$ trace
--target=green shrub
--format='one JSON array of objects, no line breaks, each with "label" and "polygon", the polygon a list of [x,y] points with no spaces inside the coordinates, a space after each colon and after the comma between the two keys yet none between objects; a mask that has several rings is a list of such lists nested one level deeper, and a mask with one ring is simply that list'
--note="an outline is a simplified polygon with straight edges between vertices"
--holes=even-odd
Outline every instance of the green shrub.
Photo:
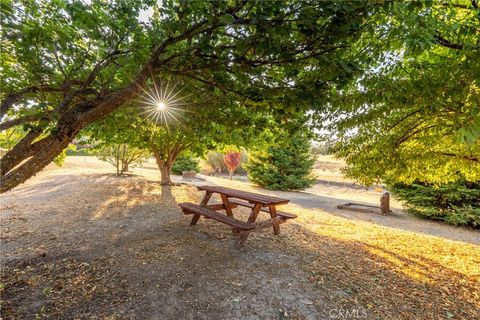
[{"label": "green shrub", "polygon": [[208,173],[212,174],[216,173],[227,172],[227,170],[223,160],[223,154],[220,154],[222,153],[215,151],[211,150],[210,149],[205,156],[205,163],[207,167],[208,168],[204,168]]},{"label": "green shrub", "polygon": [[199,171],[199,162],[196,158],[189,156],[178,157],[177,159],[174,163],[171,170],[172,173],[177,175],[181,175],[183,171],[188,171],[193,170],[197,172]]},{"label": "green shrub", "polygon": [[290,138],[284,139],[277,145],[268,147],[267,150],[253,152],[249,155],[249,159],[245,167],[248,173],[250,180],[268,189],[279,190],[302,190],[312,186],[315,180],[311,173],[315,158],[311,155],[309,139],[303,134],[297,133]]},{"label": "green shrub", "polygon": [[423,217],[430,219],[443,221],[453,225],[460,225],[471,226],[476,228],[480,228],[480,182],[476,183],[472,182],[458,181],[460,182],[450,183],[444,185],[438,186],[429,185],[424,183],[415,183],[411,185],[407,185],[402,183],[397,183],[389,185],[389,189],[393,195],[404,202],[408,212]]}]

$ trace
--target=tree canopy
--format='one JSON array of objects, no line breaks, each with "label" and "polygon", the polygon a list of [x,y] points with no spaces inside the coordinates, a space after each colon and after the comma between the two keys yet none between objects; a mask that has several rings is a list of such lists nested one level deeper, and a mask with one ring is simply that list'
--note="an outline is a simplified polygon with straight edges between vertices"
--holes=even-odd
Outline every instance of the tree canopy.
[{"label": "tree canopy", "polygon": [[88,4],[81,1],[2,2],[2,84],[1,103],[2,129],[21,124],[28,129],[24,138],[1,159],[1,192],[9,190],[38,172],[53,160],[82,129],[137,97],[153,76],[172,76],[183,81],[205,101],[227,101],[230,107],[235,103],[246,105],[254,112],[257,108],[278,107],[278,112],[286,114],[301,108],[307,109],[318,105],[325,91],[348,80],[357,70],[348,49],[359,37],[366,24],[373,23],[370,18],[381,5],[376,1],[262,1],[202,1],[190,2],[162,1],[159,7],[154,0],[105,2],[96,0]]},{"label": "tree canopy", "polygon": [[462,176],[470,180],[478,179],[479,171],[479,22],[480,12],[477,0],[433,1],[282,1],[162,1],[159,5],[156,0],[118,1],[23,1],[4,1],[1,5],[2,25],[0,130],[22,126],[22,139],[2,157],[0,193],[13,188],[41,170],[66,148],[81,130],[138,99],[155,78],[181,83],[195,98],[195,104],[204,108],[212,120],[241,113],[253,118],[266,111],[280,124],[297,115],[309,112],[314,120],[309,123],[321,129],[329,125],[339,141],[335,153],[347,159],[349,174],[367,184],[394,175],[406,182],[416,179],[432,181],[450,181]]},{"label": "tree canopy", "polygon": [[322,120],[329,119],[328,123],[323,126],[336,134],[338,140],[334,150],[337,155],[347,160],[347,174],[367,184],[384,179],[409,183],[420,181],[438,184],[466,179],[470,181],[480,181],[480,10],[476,1],[426,2],[419,1],[393,4],[388,11],[376,17],[384,21],[380,26],[372,30],[373,34],[358,42],[367,41],[373,49],[368,55],[370,68],[351,82],[349,86],[336,93],[331,112],[323,115]]},{"label": "tree canopy", "polygon": [[[252,107],[234,101],[230,102],[219,99],[206,101],[189,87],[182,84],[162,83],[156,80],[156,84],[147,87],[146,98],[134,101],[120,108],[103,119],[92,124],[83,131],[96,145],[109,144],[126,144],[130,146],[150,151],[155,158],[162,176],[162,184],[171,184],[169,173],[175,161],[182,153],[187,152],[201,157],[207,149],[217,149],[227,146],[233,145],[241,147],[249,147],[255,143],[259,134],[270,127],[278,125],[275,121],[283,121],[279,115],[268,108],[261,108],[252,113]],[[163,97],[156,97],[156,91],[160,91],[165,88],[170,88],[165,91],[174,92],[174,98],[159,100]],[[158,103],[167,104],[159,110]],[[178,101],[170,106],[168,101]],[[290,115],[290,117],[297,117],[299,113]]]}]

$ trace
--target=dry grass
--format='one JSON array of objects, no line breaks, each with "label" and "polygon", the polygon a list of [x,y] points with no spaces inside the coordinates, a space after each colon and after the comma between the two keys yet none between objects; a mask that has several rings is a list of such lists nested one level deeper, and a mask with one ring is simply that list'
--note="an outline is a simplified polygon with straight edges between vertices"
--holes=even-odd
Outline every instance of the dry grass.
[{"label": "dry grass", "polygon": [[2,196],[2,253],[9,261],[3,263],[2,281],[3,319],[44,318],[109,319],[192,318],[198,316],[210,319],[264,318],[273,319],[335,319],[332,310],[365,310],[366,319],[480,319],[480,246],[381,226],[367,221],[357,221],[333,215],[323,210],[291,205],[287,210],[297,214],[298,218],[282,226],[282,235],[274,236],[268,231],[252,234],[244,251],[233,250],[233,236],[225,226],[204,219],[195,229],[188,226],[188,218],[181,215],[175,203],[186,201],[198,202],[202,194],[191,186],[177,186],[167,192],[154,181],[140,177],[114,178],[92,165],[90,169],[78,170],[67,166],[36,178],[12,193]]},{"label": "dry grass", "polygon": [[348,183],[349,184],[354,182],[353,180],[345,178],[340,170],[345,166],[345,162],[343,160],[334,158],[333,156],[327,155],[318,155],[316,163],[314,165],[313,172],[316,178],[323,181],[334,182]]},{"label": "dry grass", "polygon": [[[338,288],[346,288],[347,292],[345,306],[359,301],[368,307],[372,313],[383,319],[399,318],[404,319],[479,319],[480,313],[480,246],[457,242],[379,226],[367,222],[353,221],[331,215],[320,210],[307,210],[294,206],[291,211],[297,213],[299,217],[298,222],[311,233],[310,240],[314,236],[330,244],[321,243],[309,240],[304,242],[305,248],[322,253],[324,259],[316,259],[310,264],[302,266],[313,274],[313,280]],[[339,251],[338,243],[343,243]]]}]

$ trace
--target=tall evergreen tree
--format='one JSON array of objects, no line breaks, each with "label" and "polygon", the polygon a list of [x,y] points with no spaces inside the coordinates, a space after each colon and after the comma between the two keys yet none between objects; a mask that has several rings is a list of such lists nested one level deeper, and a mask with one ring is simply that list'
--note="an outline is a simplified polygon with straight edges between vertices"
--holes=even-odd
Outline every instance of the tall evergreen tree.
[{"label": "tall evergreen tree", "polygon": [[303,190],[313,185],[315,180],[312,174],[312,170],[315,160],[310,151],[311,148],[308,136],[303,132],[296,132],[291,136],[285,135],[279,137],[277,144],[270,146],[264,150],[258,150],[249,154],[249,159],[245,167],[248,173],[250,180],[268,189],[281,190]]}]

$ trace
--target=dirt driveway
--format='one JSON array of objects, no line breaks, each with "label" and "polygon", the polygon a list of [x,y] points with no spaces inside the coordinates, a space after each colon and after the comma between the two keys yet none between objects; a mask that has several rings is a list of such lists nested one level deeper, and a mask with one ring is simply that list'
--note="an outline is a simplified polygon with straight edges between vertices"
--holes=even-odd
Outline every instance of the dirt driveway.
[{"label": "dirt driveway", "polygon": [[[68,158],[64,168],[51,167],[15,190],[0,196],[2,272],[2,319],[343,319],[443,319],[478,319],[480,315],[480,258],[479,233],[471,230],[451,228],[418,220],[418,225],[409,229],[408,223],[400,223],[398,228],[391,222],[378,223],[379,217],[351,216],[328,208],[341,199],[332,189],[323,209],[315,201],[301,202],[309,193],[287,193],[293,203],[287,210],[298,214],[300,218],[283,225],[280,237],[267,231],[250,235],[245,250],[234,249],[232,232],[223,225],[202,219],[197,227],[189,227],[189,218],[182,215],[175,203],[183,201],[198,202],[201,195],[194,186],[160,187],[157,179],[158,173],[148,167],[133,170],[134,175],[123,178],[112,177],[108,166],[80,158]],[[209,180],[205,183],[218,183],[240,188],[253,188],[245,183],[220,179]],[[247,210],[236,215],[248,215]]]}]

